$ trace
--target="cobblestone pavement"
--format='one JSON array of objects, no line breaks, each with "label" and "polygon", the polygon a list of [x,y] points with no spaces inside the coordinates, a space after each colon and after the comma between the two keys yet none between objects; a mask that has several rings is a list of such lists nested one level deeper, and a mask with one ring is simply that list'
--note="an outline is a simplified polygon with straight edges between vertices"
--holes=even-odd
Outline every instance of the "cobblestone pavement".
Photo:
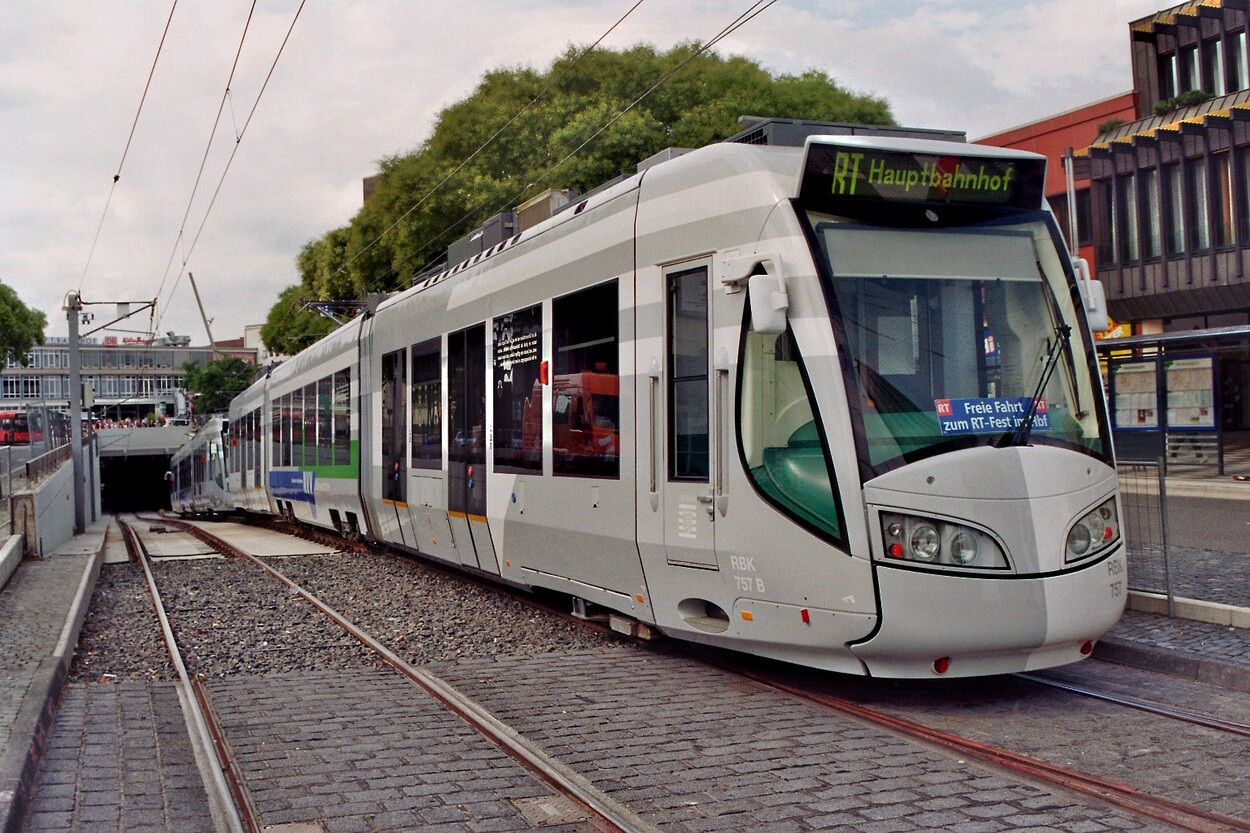
[{"label": "cobblestone pavement", "polygon": [[194,833],[215,831],[204,788],[197,768],[173,683],[124,683],[120,684],[76,684],[68,687],[59,709],[27,819],[26,833]]},{"label": "cobblestone pavement", "polygon": [[795,831],[836,829],[862,831],[1159,830],[1140,819],[1017,781],[958,758],[681,659],[658,654],[575,654],[506,661],[486,659],[436,666],[433,670],[625,805],[669,831],[748,830]]},{"label": "cobblestone pavement", "polygon": [[[264,826],[319,821],[329,833],[360,831],[500,831],[533,829],[520,812],[524,802],[550,798],[550,790],[509,757],[394,671],[353,669],[341,672],[287,673],[213,680],[208,687],[225,734],[241,766]],[[570,833],[586,829],[575,822],[542,827],[550,833]]]},{"label": "cobblestone pavement", "polygon": [[1109,634],[1111,638],[1139,644],[1144,646],[1181,652],[1197,657],[1231,663],[1250,668],[1250,630],[1135,611],[1126,611],[1119,623]]},{"label": "cobblestone pavement", "polygon": [[43,560],[28,559],[22,562],[0,595],[0,730],[0,749],[7,749],[18,712],[37,677],[37,669],[48,660],[51,646],[56,643],[65,624],[66,612],[72,605],[84,567],[84,558],[55,557]]},{"label": "cobblestone pavement", "polygon": [[[984,743],[1171,799],[1250,821],[1244,786],[1250,782],[1250,740],[1181,721],[1039,685],[1019,677],[1009,676],[974,680],[894,682],[829,678],[835,693],[861,704]],[[1114,685],[1120,693],[1242,722],[1250,711],[1250,693],[1227,691],[1172,677],[1091,661],[1059,668],[1053,676],[1101,689]]]},{"label": "cobblestone pavement", "polygon": [[1169,559],[1168,572],[1174,596],[1250,608],[1250,554],[1224,552],[1172,546],[1168,549]]}]

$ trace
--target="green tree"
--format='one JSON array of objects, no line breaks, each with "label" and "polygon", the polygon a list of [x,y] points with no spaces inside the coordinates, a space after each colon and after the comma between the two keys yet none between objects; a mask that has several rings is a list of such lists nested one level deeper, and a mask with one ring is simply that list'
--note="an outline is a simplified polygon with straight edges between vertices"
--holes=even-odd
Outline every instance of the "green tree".
[{"label": "green tree", "polygon": [[407,288],[413,276],[439,264],[450,244],[488,219],[551,187],[585,192],[617,176],[635,172],[637,162],[668,147],[701,147],[739,132],[738,117],[751,115],[875,124],[894,124],[888,104],[879,98],[848,92],[822,71],[775,76],[748,58],[696,53],[696,44],[682,44],[664,52],[643,44],[620,52],[595,50],[579,58],[580,48],[570,47],[543,73],[527,67],[489,70],[471,96],[442,110],[428,139],[413,152],[381,159],[377,190],[351,221],[307,245],[298,258],[301,282],[283,293],[261,333],[266,345],[275,352],[293,352],[327,329],[290,310],[292,298],[363,299],[369,293]]},{"label": "green tree", "polygon": [[[304,308],[303,302],[322,297],[305,284],[301,283],[290,286],[281,293],[277,302],[271,309],[261,330],[261,338],[270,352],[279,355],[293,355],[335,328],[333,322],[318,313]],[[306,254],[318,244],[307,245],[301,255],[301,265]]]},{"label": "green tree", "polygon": [[257,370],[256,366],[238,358],[214,359],[204,366],[191,362],[184,363],[184,387],[194,395],[194,409],[197,414],[203,415],[225,413],[228,409],[230,401],[250,385]]},{"label": "green tree", "polygon": [[13,290],[0,281],[0,370],[4,370],[4,358],[12,359],[24,365],[32,348],[43,342],[46,317],[44,313],[31,309],[24,305]]}]

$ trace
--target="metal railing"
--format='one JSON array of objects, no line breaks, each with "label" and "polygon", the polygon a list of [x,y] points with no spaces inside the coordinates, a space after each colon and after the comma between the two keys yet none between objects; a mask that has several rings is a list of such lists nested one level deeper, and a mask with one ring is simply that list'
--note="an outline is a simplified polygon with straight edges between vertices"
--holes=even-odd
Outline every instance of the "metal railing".
[{"label": "metal railing", "polygon": [[34,483],[55,470],[66,461],[70,459],[72,448],[68,445],[57,446],[52,450],[31,459],[25,465],[25,476],[28,483]]},{"label": "metal railing", "polygon": [[1128,563],[1128,586],[1130,590],[1166,595],[1168,615],[1175,615],[1169,549],[1166,482],[1167,465],[1165,457],[1152,461],[1118,461],[1121,504],[1124,516],[1121,520],[1121,529],[1127,545]]}]

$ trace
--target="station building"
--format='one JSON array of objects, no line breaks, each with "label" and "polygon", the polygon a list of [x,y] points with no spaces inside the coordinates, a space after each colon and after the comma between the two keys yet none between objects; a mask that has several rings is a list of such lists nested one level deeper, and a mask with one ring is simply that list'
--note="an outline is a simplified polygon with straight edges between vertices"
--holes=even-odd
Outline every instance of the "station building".
[{"label": "station building", "polygon": [[[189,337],[170,335],[158,338],[105,336],[82,338],[80,348],[82,379],[92,390],[94,399],[93,414],[104,419],[141,419],[150,414],[175,415],[181,402],[185,408],[184,388],[185,364],[204,366],[213,358],[236,357],[254,364],[257,360],[257,348],[244,346],[241,339],[231,342],[217,342],[212,346],[191,347]],[[10,360],[0,375],[0,410],[25,410],[44,407],[63,411],[68,409],[70,392],[69,341],[64,337],[51,337],[28,353],[26,366]]]},{"label": "station building", "polygon": [[1081,252],[1106,290],[1109,311],[1117,326],[1099,340],[1118,448],[1132,456],[1224,465],[1225,450],[1244,443],[1250,429],[1250,55],[1247,48],[1250,0],[1193,0],[1128,23],[1133,92],[978,141],[1040,151],[1052,161],[1051,199],[1066,234],[1068,196],[1053,178],[1072,166]]}]

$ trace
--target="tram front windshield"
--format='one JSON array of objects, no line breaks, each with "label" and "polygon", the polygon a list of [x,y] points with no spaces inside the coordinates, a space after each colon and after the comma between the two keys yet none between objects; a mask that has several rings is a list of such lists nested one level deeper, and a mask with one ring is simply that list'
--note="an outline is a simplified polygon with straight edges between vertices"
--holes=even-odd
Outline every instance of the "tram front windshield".
[{"label": "tram front windshield", "polygon": [[825,260],[846,350],[853,363],[847,370],[848,392],[860,407],[852,409],[863,466],[874,476],[917,459],[980,445],[1044,444],[1070,447],[1109,460],[1109,450],[1101,435],[1094,372],[1075,316],[1084,313],[1073,304],[1062,261],[1044,213],[1029,212],[1012,221],[927,229],[872,226],[812,217],[820,254]]}]

